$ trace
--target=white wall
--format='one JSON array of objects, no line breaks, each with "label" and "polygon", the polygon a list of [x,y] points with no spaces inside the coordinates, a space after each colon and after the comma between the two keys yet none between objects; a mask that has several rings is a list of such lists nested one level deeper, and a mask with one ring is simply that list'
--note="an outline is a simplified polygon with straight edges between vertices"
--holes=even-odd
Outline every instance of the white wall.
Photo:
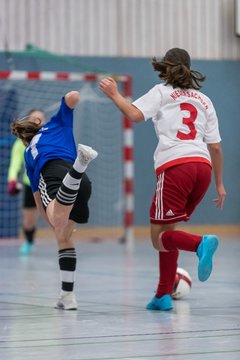
[{"label": "white wall", "polygon": [[234,30],[234,0],[0,0],[0,50],[4,50],[7,46],[12,50],[23,50],[27,42],[31,43],[44,49],[59,54],[81,55],[145,57],[162,55],[169,47],[182,47],[187,49],[195,59],[240,59],[240,38],[236,37]]}]

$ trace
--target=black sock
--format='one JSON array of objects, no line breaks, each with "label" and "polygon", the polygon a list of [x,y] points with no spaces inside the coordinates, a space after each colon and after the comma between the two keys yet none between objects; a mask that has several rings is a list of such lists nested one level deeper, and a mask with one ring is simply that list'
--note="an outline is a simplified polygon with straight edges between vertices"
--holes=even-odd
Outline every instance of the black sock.
[{"label": "black sock", "polygon": [[25,236],[26,241],[29,243],[33,244],[34,240],[34,236],[36,231],[36,228],[34,228],[30,230],[28,230],[24,228],[23,231],[23,232]]},{"label": "black sock", "polygon": [[59,250],[58,255],[59,259],[60,275],[61,283],[61,287],[62,291],[64,291],[68,292],[73,291],[75,274],[76,268],[77,259],[76,252],[75,248],[69,248],[67,249]]}]

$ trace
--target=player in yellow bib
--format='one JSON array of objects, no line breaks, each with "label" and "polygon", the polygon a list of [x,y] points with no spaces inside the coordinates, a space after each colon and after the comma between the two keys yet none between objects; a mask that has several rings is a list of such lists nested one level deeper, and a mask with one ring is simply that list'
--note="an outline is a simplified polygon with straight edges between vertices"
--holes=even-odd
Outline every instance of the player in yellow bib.
[{"label": "player in yellow bib", "polygon": [[[19,138],[14,143],[11,152],[10,162],[8,172],[8,193],[11,195],[15,195],[19,193],[22,182],[24,192],[23,205],[23,232],[25,240],[21,245],[19,250],[21,255],[28,255],[31,251],[34,244],[37,222],[37,215],[38,213],[35,202],[30,185],[29,179],[24,168],[24,155],[25,146]],[[31,110],[28,115],[39,118],[43,124],[45,121],[45,117],[43,112],[39,110]],[[21,180],[19,177],[24,169],[24,171]]]}]

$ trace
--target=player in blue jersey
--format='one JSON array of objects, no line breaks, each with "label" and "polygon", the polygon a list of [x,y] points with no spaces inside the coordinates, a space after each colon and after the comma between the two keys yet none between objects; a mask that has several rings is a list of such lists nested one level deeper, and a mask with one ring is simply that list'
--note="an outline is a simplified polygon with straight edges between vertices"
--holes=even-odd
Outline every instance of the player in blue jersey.
[{"label": "player in blue jersey", "polygon": [[43,216],[53,228],[57,240],[59,252],[59,261],[61,284],[61,290],[60,297],[55,307],[66,310],[73,310],[77,309],[77,304],[74,292],[74,280],[77,260],[75,246],[71,237],[76,223],[87,223],[89,215],[88,203],[91,193],[91,184],[85,172],[89,162],[98,156],[97,152],[90,147],[79,143],[77,151],[73,134],[73,110],[78,104],[80,99],[78,91],[71,91],[63,97],[58,111],[44,126],[38,118],[28,118],[17,120],[12,123],[12,133],[16,136],[21,139],[26,147],[25,152],[25,157],[26,169],[37,206]]}]

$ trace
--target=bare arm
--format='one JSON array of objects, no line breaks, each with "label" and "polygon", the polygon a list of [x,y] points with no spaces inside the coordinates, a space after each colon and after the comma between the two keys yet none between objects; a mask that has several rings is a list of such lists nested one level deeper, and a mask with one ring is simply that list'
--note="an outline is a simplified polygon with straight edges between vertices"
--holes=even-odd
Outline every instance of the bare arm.
[{"label": "bare arm", "polygon": [[39,212],[49,225],[52,227],[52,226],[47,216],[42,204],[40,195],[39,191],[34,192],[33,194],[37,208]]},{"label": "bare arm", "polygon": [[99,87],[103,93],[113,101],[113,102],[118,108],[130,121],[135,122],[139,122],[145,119],[141,111],[132,104],[129,102],[119,93],[116,81],[109,77],[100,81],[99,86]]},{"label": "bare arm", "polygon": [[80,100],[80,95],[78,91],[71,91],[66,94],[64,98],[65,102],[69,108],[74,109],[78,104]]},{"label": "bare arm", "polygon": [[223,206],[226,195],[226,192],[223,183],[223,159],[221,143],[217,143],[213,144],[208,144],[208,148],[210,153],[213,169],[215,180],[216,189],[218,194],[218,198],[215,201],[218,208],[222,208]]}]

